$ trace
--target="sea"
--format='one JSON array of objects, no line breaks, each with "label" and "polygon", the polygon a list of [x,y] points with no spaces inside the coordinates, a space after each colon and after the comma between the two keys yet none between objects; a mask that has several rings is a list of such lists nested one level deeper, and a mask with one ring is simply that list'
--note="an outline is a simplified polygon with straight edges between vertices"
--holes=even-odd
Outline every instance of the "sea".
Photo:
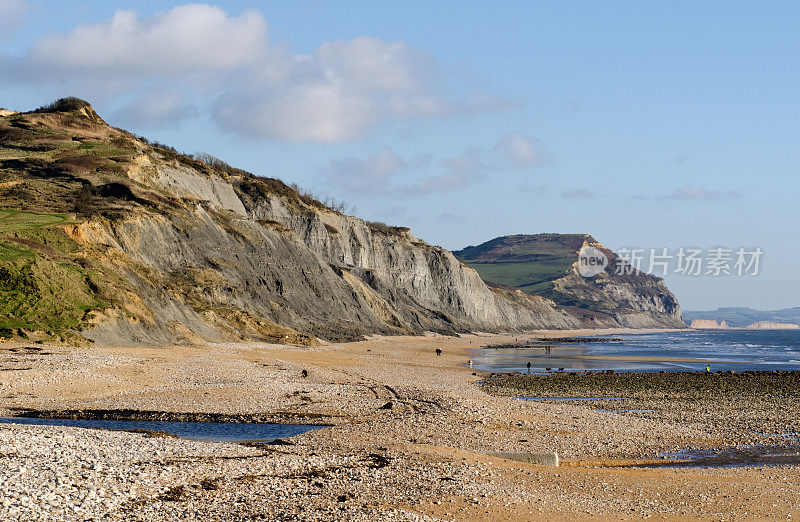
[{"label": "sea", "polygon": [[472,358],[477,369],[493,372],[519,371],[524,373],[575,372],[612,370],[616,371],[657,372],[705,371],[800,370],[800,330],[704,330],[700,331],[672,331],[602,336],[589,338],[578,338],[569,342],[548,344],[546,340],[534,344],[516,343],[514,347],[487,347],[476,350]]}]

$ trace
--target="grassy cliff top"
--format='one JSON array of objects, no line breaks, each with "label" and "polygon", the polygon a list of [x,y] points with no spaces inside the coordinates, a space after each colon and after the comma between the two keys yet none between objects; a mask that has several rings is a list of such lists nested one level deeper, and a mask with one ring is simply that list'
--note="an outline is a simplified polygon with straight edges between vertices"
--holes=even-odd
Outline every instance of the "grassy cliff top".
[{"label": "grassy cliff top", "polygon": [[157,207],[162,212],[171,204],[179,204],[180,197],[142,180],[148,176],[142,170],[153,169],[154,165],[188,168],[202,175],[224,179],[235,185],[236,190],[256,199],[273,196],[281,197],[294,207],[339,212],[345,211],[348,206],[328,198],[324,199],[278,179],[259,176],[235,167],[207,153],[185,154],[168,145],[153,141],[107,124],[86,100],[69,96],[32,111],[0,114],[0,206],[34,212],[72,212],[88,216],[99,214],[118,215],[120,209],[144,204]]},{"label": "grassy cliff top", "polygon": [[585,241],[595,242],[591,236],[584,234],[538,234],[534,235],[516,235],[499,237],[477,246],[470,246],[454,252],[455,256],[476,270],[484,281],[498,285],[517,288],[528,294],[541,294],[552,288],[553,282],[566,274],[577,259],[577,254]]},{"label": "grassy cliff top", "polygon": [[461,250],[454,251],[454,255],[465,262],[472,263],[520,263],[567,258],[574,258],[585,241],[595,242],[591,236],[584,234],[536,234],[534,235],[514,235],[498,237],[477,246],[469,246]]}]

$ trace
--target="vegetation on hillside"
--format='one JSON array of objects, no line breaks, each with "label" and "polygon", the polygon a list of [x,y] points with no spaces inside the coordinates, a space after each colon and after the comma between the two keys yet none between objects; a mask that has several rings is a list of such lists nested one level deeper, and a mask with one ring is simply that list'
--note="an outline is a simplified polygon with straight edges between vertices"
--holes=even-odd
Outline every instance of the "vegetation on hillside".
[{"label": "vegetation on hillside", "polygon": [[373,232],[377,232],[386,235],[400,235],[411,230],[407,227],[390,226],[383,222],[367,221],[366,224]]},{"label": "vegetation on hillside", "polygon": [[498,285],[517,288],[528,294],[537,295],[547,294],[553,287],[553,281],[562,277],[570,270],[577,259],[577,253],[587,238],[591,240],[590,236],[578,234],[538,234],[500,237],[477,246],[470,246],[453,253],[461,260],[476,270],[484,281]]},{"label": "vegetation on hillside", "polygon": [[70,337],[71,331],[89,319],[89,312],[107,305],[111,300],[111,292],[103,292],[103,274],[90,268],[90,263],[79,255],[79,246],[70,239],[59,226],[73,222],[68,215],[40,214],[6,209],[0,211],[0,335],[7,337],[17,334],[24,337],[33,332],[62,339]]},{"label": "vegetation on hillside", "polygon": [[532,262],[510,263],[469,263],[469,265],[476,270],[483,280],[502,285],[518,288],[524,292],[533,295],[540,294],[552,288],[554,280],[564,276],[572,267],[576,257],[566,257]]}]

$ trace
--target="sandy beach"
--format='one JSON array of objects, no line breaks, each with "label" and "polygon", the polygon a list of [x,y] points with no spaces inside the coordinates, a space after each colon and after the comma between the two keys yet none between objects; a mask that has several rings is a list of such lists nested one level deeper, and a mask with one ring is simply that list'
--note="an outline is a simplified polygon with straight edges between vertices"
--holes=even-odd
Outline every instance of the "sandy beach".
[{"label": "sandy beach", "polygon": [[[290,439],[287,445],[250,445],[202,442],[137,433],[58,427],[0,424],[0,462],[6,471],[0,479],[2,518],[83,520],[91,518],[154,520],[193,519],[341,520],[636,519],[648,517],[674,519],[785,518],[800,515],[800,466],[694,467],[646,467],[667,452],[745,443],[776,443],[759,423],[781,409],[784,424],[796,423],[795,403],[765,400],[755,411],[727,398],[693,401],[678,411],[666,406],[653,413],[602,411],[588,404],[523,401],[477,385],[485,376],[467,367],[470,350],[492,344],[552,335],[566,337],[615,331],[573,331],[510,336],[482,334],[460,336],[377,337],[361,342],[305,347],[259,344],[223,344],[161,348],[86,348],[5,344],[0,347],[0,415],[9,416],[27,410],[140,411],[164,418],[200,418],[196,414],[218,414],[243,419],[328,425]],[[558,468],[489,456],[498,452],[557,452],[563,461]]]}]

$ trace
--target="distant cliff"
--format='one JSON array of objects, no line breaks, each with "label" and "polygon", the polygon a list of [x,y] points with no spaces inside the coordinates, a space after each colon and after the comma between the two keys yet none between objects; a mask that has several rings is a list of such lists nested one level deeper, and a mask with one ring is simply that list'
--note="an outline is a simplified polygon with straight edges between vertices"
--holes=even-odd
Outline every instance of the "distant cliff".
[{"label": "distant cliff", "polygon": [[745,327],[747,329],[770,330],[789,330],[800,329],[800,325],[788,323],[779,323],[767,321],[762,321],[760,322],[754,323]]},{"label": "distant cliff", "polygon": [[690,322],[696,319],[708,319],[718,321],[724,321],[733,328],[743,328],[754,323],[763,322],[783,323],[800,324],[800,307],[769,311],[763,311],[750,308],[740,307],[727,307],[709,311],[684,311],[683,316],[686,321]]},{"label": "distant cliff", "polygon": [[[482,244],[455,251],[454,255],[475,269],[488,284],[500,288],[513,288],[528,294],[547,298],[587,323],[599,326],[620,326],[636,328],[657,327],[684,328],[679,303],[661,279],[626,266],[624,271],[616,269],[624,262],[613,252],[587,234],[536,234],[499,237]],[[585,277],[578,272],[578,252],[585,246],[591,246],[602,252],[608,260],[608,266],[597,275]]]},{"label": "distant cliff", "polygon": [[694,329],[730,329],[729,325],[724,321],[718,322],[714,320],[702,319],[694,319],[691,323],[690,327]]}]

